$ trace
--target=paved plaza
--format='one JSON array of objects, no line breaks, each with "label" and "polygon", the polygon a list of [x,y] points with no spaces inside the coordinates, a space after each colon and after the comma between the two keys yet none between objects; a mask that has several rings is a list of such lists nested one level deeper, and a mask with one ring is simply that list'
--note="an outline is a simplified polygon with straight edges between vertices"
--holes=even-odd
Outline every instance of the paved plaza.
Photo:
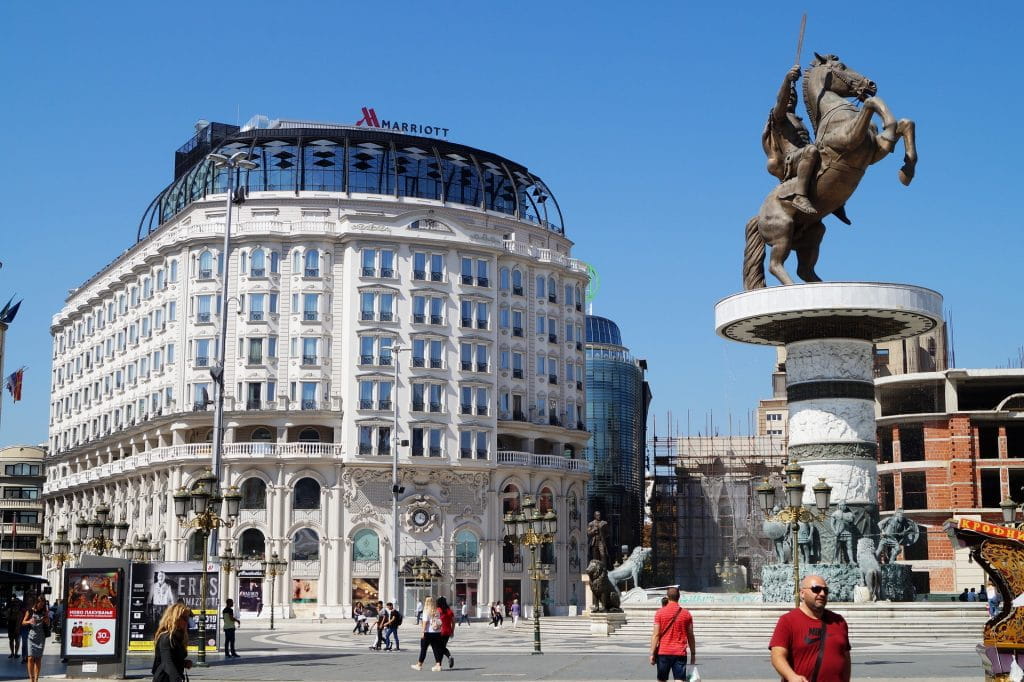
[{"label": "paved plaza", "polygon": [[[242,658],[226,662],[219,654],[210,656],[210,667],[191,671],[192,682],[237,681],[317,682],[331,680],[365,681],[438,679],[495,681],[508,680],[654,680],[653,668],[647,664],[647,641],[634,636],[594,637],[579,633],[559,637],[556,620],[546,621],[543,636],[544,656],[532,656],[532,624],[522,622],[516,631],[508,627],[498,631],[480,622],[458,628],[449,648],[455,656],[455,668],[436,673],[430,671],[431,657],[420,673],[410,668],[418,652],[418,630],[406,625],[402,652],[369,652],[373,637],[351,634],[351,622],[328,622],[324,624],[285,622],[279,630],[240,629],[237,642]],[[966,633],[961,639],[899,644],[894,637],[885,641],[862,641],[852,632],[854,651],[853,679],[858,680],[921,682],[928,680],[974,680],[983,678],[974,642],[979,633]],[[743,680],[749,682],[777,682],[768,662],[767,641],[733,641],[726,638],[702,638],[697,624],[698,656],[704,680]],[[129,659],[129,678],[150,678],[151,655],[133,654]],[[19,662],[0,658],[0,680],[25,679],[25,668]],[[52,643],[44,660],[43,678],[63,677],[63,669]]]}]

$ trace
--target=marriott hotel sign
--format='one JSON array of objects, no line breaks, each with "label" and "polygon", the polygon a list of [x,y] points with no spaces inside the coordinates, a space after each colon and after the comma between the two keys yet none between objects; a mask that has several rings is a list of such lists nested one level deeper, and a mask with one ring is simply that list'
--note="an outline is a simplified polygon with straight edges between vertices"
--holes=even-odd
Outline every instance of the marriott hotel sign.
[{"label": "marriott hotel sign", "polygon": [[362,118],[356,122],[355,126],[363,126],[393,130],[393,131],[441,137],[447,137],[450,128],[427,124],[393,121],[379,118],[373,108],[362,107]]}]

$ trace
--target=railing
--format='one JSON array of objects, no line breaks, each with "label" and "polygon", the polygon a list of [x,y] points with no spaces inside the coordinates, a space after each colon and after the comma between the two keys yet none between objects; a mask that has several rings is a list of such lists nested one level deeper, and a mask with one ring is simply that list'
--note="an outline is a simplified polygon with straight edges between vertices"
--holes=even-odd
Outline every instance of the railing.
[{"label": "railing", "polygon": [[[46,493],[80,485],[112,476],[166,463],[180,464],[185,462],[206,460],[210,458],[212,449],[210,443],[198,443],[160,447],[91,468],[87,471],[67,475],[44,483],[42,492]],[[337,459],[343,458],[344,449],[341,444],[329,443],[308,443],[296,442],[282,443],[260,442],[243,442],[224,444],[224,455],[226,459],[265,458],[275,458],[279,459],[315,457]],[[249,510],[260,514],[265,515],[265,510]],[[15,500],[4,500],[9,505]],[[40,501],[34,501],[34,506],[39,506]]]},{"label": "railing", "polygon": [[499,450],[497,454],[497,463],[502,464],[507,464],[515,466],[558,469],[570,471],[587,471],[587,459],[571,459],[557,455],[543,455],[517,451]]},{"label": "railing", "polygon": [[[588,268],[585,263],[577,259],[571,258],[550,249],[542,248],[511,240],[505,240],[503,244],[506,251],[543,262],[548,262],[558,264],[577,272],[586,273]],[[518,291],[516,295],[522,295]]]}]

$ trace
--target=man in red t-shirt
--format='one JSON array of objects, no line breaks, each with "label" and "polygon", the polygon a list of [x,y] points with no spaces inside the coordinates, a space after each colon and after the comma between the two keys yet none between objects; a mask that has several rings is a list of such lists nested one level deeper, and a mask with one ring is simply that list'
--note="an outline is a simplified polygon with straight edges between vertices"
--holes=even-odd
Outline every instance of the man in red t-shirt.
[{"label": "man in red t-shirt", "polygon": [[773,666],[782,678],[782,682],[851,682],[851,666],[850,647],[847,624],[843,617],[825,608],[828,600],[828,588],[824,578],[816,575],[807,575],[801,582],[800,593],[801,605],[780,617],[770,642],[771,660]]},{"label": "man in red t-shirt", "polygon": [[690,613],[678,605],[680,594],[676,587],[669,587],[666,593],[668,603],[657,611],[654,618],[654,625],[652,634],[650,663],[657,666],[657,679],[661,682],[667,682],[670,670],[675,680],[686,680],[687,645],[690,651],[690,663],[696,664],[696,645],[693,630],[693,621]]}]

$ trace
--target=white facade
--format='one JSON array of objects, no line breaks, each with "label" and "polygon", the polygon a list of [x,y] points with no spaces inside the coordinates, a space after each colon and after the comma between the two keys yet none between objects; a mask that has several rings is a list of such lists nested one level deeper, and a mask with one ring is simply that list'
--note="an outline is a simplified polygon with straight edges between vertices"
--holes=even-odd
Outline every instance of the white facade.
[{"label": "white facade", "polygon": [[[248,557],[276,552],[289,564],[276,586],[276,612],[347,616],[355,599],[391,598],[391,449],[397,416],[400,476],[401,566],[426,555],[438,568],[431,590],[483,605],[515,595],[530,604],[529,551],[503,548],[502,514],[526,493],[553,507],[560,519],[546,595],[556,612],[583,596],[580,576],[587,546],[581,513],[586,478],[582,333],[586,265],[570,257],[571,241],[546,227],[492,211],[421,199],[305,191],[255,192],[233,213],[229,279],[223,480],[244,493],[240,522],[220,537]],[[213,386],[209,375],[220,327],[221,253],[225,220],[223,193],[194,201],[77,290],[53,319],[53,375],[45,499],[48,534],[91,515],[100,502],[111,504],[113,520],[130,522],[129,540],[149,534],[167,560],[186,560],[195,549],[173,515],[172,493],[210,466]],[[242,568],[256,572],[260,563],[253,557]],[[271,604],[269,586],[263,581],[263,604]],[[229,582],[237,602],[238,577]]]}]

